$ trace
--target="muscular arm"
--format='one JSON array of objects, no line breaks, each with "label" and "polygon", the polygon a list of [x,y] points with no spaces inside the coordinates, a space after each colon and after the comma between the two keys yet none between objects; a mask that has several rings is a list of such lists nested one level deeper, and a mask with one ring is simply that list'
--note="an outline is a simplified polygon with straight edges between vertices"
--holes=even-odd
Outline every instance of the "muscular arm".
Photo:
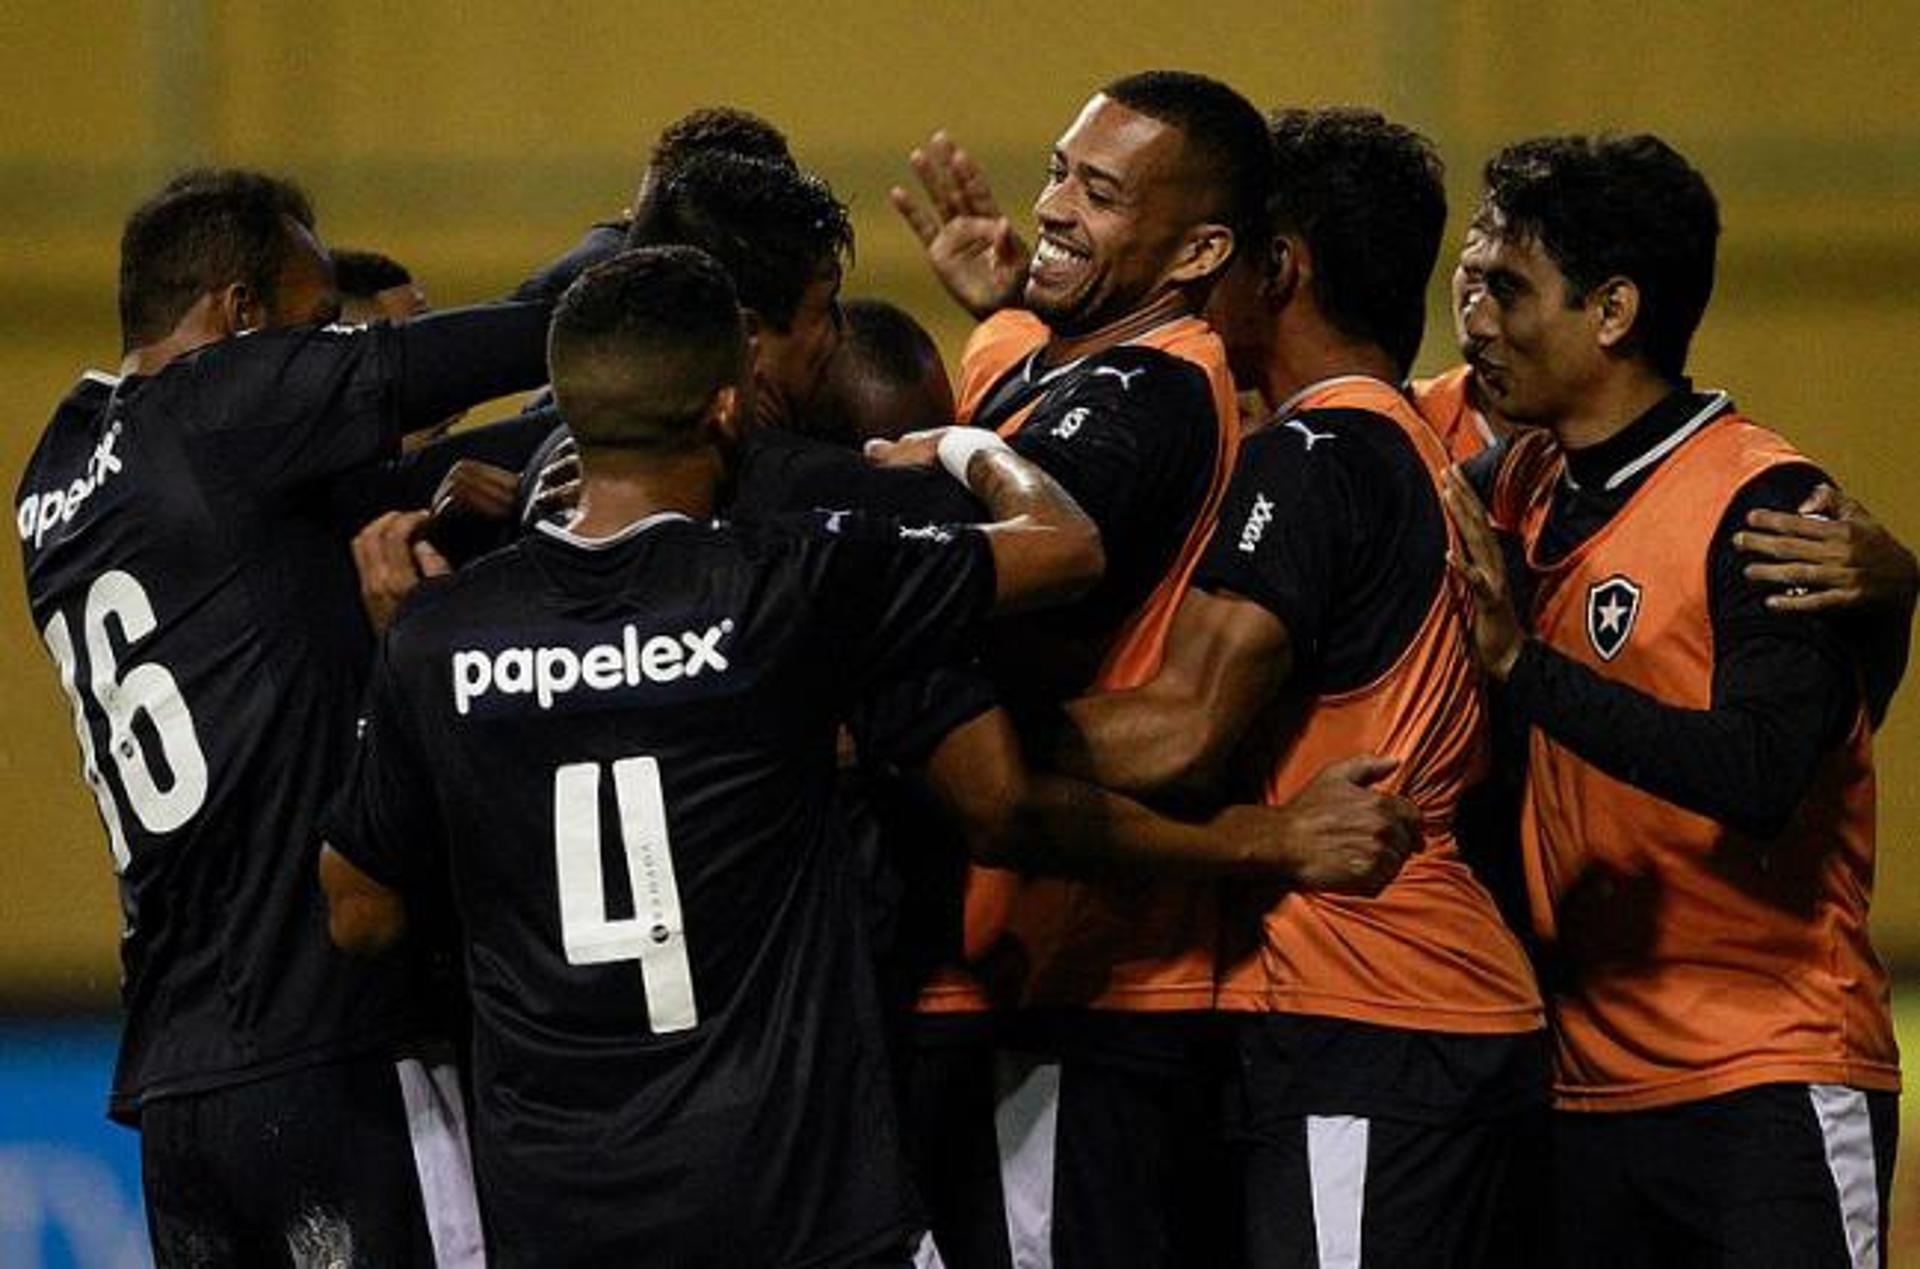
[{"label": "muscular arm", "polygon": [[976,452],[966,466],[966,486],[986,507],[991,521],[982,527],[994,556],[996,576],[995,611],[1002,613],[1057,605],[1076,599],[1098,582],[1105,572],[1106,558],[1098,529],[1065,489],[1038,467],[1004,448]]},{"label": "muscular arm", "polygon": [[1285,624],[1263,606],[1238,596],[1188,589],[1169,633],[1165,662],[1154,679],[1134,689],[1079,698],[1064,706],[1064,720],[1051,740],[1051,759],[1066,773],[1141,797],[1170,791],[1197,792],[1210,786],[1249,725],[1293,673],[1293,649]]},{"label": "muscular arm", "polygon": [[930,784],[961,820],[974,858],[987,865],[1055,875],[1255,876],[1286,879],[1305,888],[1371,894],[1392,878],[1417,840],[1417,810],[1403,799],[1375,793],[1363,787],[1393,769],[1393,762],[1363,758],[1331,767],[1284,807],[1228,806],[1199,822],[1165,817],[1122,795],[1065,776],[1027,768],[1009,718],[995,708],[954,729],[935,749],[925,769]]}]

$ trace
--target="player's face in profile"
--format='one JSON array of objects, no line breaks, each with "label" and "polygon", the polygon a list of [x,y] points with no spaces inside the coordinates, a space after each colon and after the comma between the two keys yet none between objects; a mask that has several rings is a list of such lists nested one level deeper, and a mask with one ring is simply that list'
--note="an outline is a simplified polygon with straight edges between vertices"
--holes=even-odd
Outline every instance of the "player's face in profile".
[{"label": "player's face in profile", "polygon": [[806,416],[826,376],[828,365],[840,343],[844,319],[837,301],[842,277],[836,266],[807,285],[793,319],[784,332],[764,323],[756,331],[754,366],[758,418],[764,423],[778,426]]},{"label": "player's face in profile", "polygon": [[340,303],[331,259],[310,231],[288,219],[291,246],[276,280],[274,296],[263,323],[268,329],[333,322],[340,316]]},{"label": "player's face in profile", "polygon": [[1570,304],[1567,278],[1535,236],[1507,237],[1490,228],[1469,237],[1456,272],[1465,355],[1490,406],[1513,423],[1546,426],[1565,416],[1584,390],[1599,353],[1592,314],[1587,303]]},{"label": "player's face in profile", "polygon": [[1134,311],[1159,291],[1187,231],[1199,220],[1199,200],[1182,180],[1185,141],[1178,130],[1096,94],[1056,145],[1049,162],[1047,182],[1034,205],[1039,231],[1024,290],[1025,304],[1057,332],[1075,334],[1096,330]]}]

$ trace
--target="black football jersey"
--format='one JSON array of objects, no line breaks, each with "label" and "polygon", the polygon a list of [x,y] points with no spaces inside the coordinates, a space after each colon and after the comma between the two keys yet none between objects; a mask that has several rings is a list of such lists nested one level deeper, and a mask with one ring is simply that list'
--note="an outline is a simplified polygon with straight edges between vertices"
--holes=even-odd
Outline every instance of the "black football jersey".
[{"label": "black football jersey", "polygon": [[1108,567],[1102,580],[1088,595],[1069,607],[1000,623],[992,661],[1016,698],[1056,699],[1084,691],[1119,626],[1141,608],[1173,564],[1205,502],[1218,455],[1220,431],[1208,376],[1192,362],[1158,348],[1123,343],[1046,372],[1033,357],[1015,366],[989,390],[972,417],[976,426],[995,427],[1032,406],[1009,442],[1019,455],[1042,468],[1071,494],[1100,530]]},{"label": "black football jersey", "polygon": [[87,375],[56,410],[21,479],[15,506],[30,608],[72,707],[83,767],[111,842],[124,907],[123,994],[127,1015],[111,1108],[129,1118],[146,1098],[212,1088],[389,1043],[412,1025],[397,982],[332,948],[314,864],[319,814],[348,766],[356,708],[372,647],[349,554],[323,511],[329,478],[385,454],[394,433],[395,342],[391,330],[331,328],[251,335],[217,344],[146,378]]},{"label": "black football jersey", "polygon": [[610,539],[583,540],[550,523],[410,600],[377,657],[355,772],[329,825],[328,841],[370,875],[415,897],[451,886],[464,931],[474,1011],[475,1153],[492,1254],[500,1263],[758,1266],[844,1263],[900,1242],[912,1228],[880,1038],[873,970],[833,798],[836,724],[869,684],[938,664],[975,640],[994,591],[990,552],[977,531],[903,530],[842,512],[806,529],[647,518]]}]

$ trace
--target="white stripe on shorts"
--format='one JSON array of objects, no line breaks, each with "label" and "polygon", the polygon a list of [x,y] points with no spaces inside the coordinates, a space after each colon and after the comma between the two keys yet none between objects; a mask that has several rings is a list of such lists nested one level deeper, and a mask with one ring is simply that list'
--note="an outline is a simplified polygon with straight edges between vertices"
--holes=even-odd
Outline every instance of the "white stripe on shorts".
[{"label": "white stripe on shorts", "polygon": [[409,1057],[396,1062],[396,1070],[407,1113],[411,1144],[437,1269],[484,1269],[486,1260],[458,1072],[450,1062],[425,1063]]},{"label": "white stripe on shorts", "polygon": [[1821,1132],[1828,1166],[1834,1182],[1852,1269],[1879,1269],[1882,1263],[1879,1242],[1879,1199],[1872,1128],[1866,1093],[1843,1085],[1812,1084],[1807,1087]]},{"label": "white stripe on shorts", "polygon": [[1362,1263],[1362,1228],[1370,1126],[1368,1118],[1352,1116],[1310,1116],[1306,1117],[1308,1165],[1319,1269],[1359,1269]]},{"label": "white stripe on shorts", "polygon": [[1002,1188],[1013,1269],[1052,1269],[1051,1233],[1054,1213],[1055,1165],[1061,1069],[1058,1062],[1044,1061],[1030,1055],[1003,1052],[996,1055],[996,1092],[995,1129],[1000,1155]]}]

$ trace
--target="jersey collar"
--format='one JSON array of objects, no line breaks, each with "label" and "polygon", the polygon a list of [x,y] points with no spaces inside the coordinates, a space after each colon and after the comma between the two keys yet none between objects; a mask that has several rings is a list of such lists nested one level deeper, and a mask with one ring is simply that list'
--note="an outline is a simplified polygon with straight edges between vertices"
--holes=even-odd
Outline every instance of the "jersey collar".
[{"label": "jersey collar", "polygon": [[673,521],[692,522],[692,518],[677,511],[663,511],[652,514],[630,523],[608,536],[590,537],[574,533],[571,528],[572,518],[565,525],[549,521],[536,522],[534,529],[564,544],[586,550],[605,550],[630,540],[658,525]]}]

